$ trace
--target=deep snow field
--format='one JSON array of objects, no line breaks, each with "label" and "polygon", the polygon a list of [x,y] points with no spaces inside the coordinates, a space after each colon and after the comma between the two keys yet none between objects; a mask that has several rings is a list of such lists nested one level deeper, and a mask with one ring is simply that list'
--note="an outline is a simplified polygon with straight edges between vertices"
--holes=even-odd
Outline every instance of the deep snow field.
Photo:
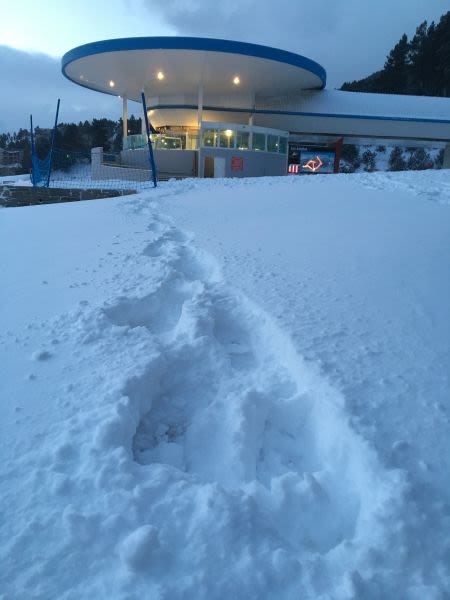
[{"label": "deep snow field", "polygon": [[163,183],[155,190],[116,199],[0,210],[1,269],[0,320],[0,599],[257,599],[336,600],[359,599],[438,600],[450,597],[450,171],[432,171],[240,180],[191,180]]}]

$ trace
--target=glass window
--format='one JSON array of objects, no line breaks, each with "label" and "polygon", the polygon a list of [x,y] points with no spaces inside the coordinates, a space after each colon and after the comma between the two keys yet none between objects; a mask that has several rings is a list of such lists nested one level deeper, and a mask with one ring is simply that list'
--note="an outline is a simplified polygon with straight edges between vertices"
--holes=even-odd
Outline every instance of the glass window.
[{"label": "glass window", "polygon": [[211,147],[216,146],[217,140],[217,130],[215,129],[204,129],[202,135],[202,146],[209,147]]},{"label": "glass window", "polygon": [[262,133],[253,133],[253,150],[260,151],[265,151],[266,149],[266,135]]},{"label": "glass window", "polygon": [[267,150],[270,152],[278,152],[278,136],[268,134],[267,139]]},{"label": "glass window", "polygon": [[156,149],[163,149],[168,150],[181,149],[182,147],[181,138],[173,137],[162,135],[156,137],[154,144]]},{"label": "glass window", "polygon": [[190,150],[194,150],[197,149],[198,143],[198,133],[194,132],[188,132],[186,136],[186,149]]},{"label": "glass window", "polygon": [[238,131],[237,134],[236,148],[242,150],[248,150],[249,148],[249,136],[250,136],[249,132],[243,131]]},{"label": "glass window", "polygon": [[236,133],[234,130],[228,129],[223,129],[225,130],[220,130],[219,142],[219,146],[222,148],[234,148]]},{"label": "glass window", "polygon": [[283,137],[280,137],[279,140],[279,152],[283,154],[286,154],[287,150],[287,138]]}]

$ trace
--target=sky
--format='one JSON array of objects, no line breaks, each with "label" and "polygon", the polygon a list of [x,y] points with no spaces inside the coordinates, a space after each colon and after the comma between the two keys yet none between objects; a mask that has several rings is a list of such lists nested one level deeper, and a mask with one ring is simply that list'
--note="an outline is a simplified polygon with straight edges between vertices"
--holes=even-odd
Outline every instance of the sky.
[{"label": "sky", "polygon": [[[299,0],[227,0],[221,4],[210,0],[82,0],[76,2],[23,0],[17,4],[10,0],[0,0],[0,14],[7,16],[0,29],[0,133],[28,126],[31,111],[38,126],[46,127],[52,124],[57,97],[61,97],[60,121],[76,121],[98,117],[120,118],[121,108],[119,99],[80,88],[67,81],[61,74],[60,59],[65,52],[84,43],[110,38],[161,35],[189,35],[232,39],[270,45],[302,54],[320,63],[327,71],[329,88],[340,87],[343,82],[360,78],[382,68],[387,54],[404,32],[410,37],[422,21],[438,20],[450,7],[448,0],[379,0],[375,3],[362,0]],[[139,113],[139,107],[131,105],[130,112]]]}]

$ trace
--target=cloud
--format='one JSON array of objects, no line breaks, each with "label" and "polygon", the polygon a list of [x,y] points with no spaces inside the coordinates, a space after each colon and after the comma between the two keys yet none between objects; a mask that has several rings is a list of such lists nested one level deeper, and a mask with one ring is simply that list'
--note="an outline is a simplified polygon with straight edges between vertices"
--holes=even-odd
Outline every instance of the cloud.
[{"label": "cloud", "polygon": [[1,81],[0,132],[10,132],[29,127],[29,116],[32,112],[34,124],[43,127],[53,126],[57,97],[61,98],[60,122],[76,121],[106,116],[117,120],[121,115],[120,99],[81,88],[66,80],[61,73],[60,60],[44,54],[27,52],[0,45],[0,77]]},{"label": "cloud", "polygon": [[[404,32],[411,36],[423,20],[436,20],[449,9],[447,0],[379,0],[375,3],[368,3],[362,0],[293,0],[230,0],[220,3],[209,0],[144,0],[144,5],[151,15],[157,14],[181,35],[188,35],[223,38],[271,45],[303,54],[321,63],[327,69],[329,86],[340,86],[344,81],[362,77],[382,68],[387,54]],[[128,2],[131,10],[133,2]]]}]

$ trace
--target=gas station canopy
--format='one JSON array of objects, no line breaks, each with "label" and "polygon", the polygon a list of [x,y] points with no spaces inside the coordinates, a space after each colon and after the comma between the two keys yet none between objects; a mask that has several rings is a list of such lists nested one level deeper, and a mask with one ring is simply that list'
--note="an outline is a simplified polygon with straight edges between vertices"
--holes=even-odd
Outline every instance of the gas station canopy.
[{"label": "gas station canopy", "polygon": [[320,90],[326,86],[326,72],[319,64],[306,57],[286,51],[260,45],[226,40],[184,37],[136,37],[95,42],[78,47],[65,54],[62,60],[62,73],[75,83],[93,90],[127,98],[139,102],[143,90],[148,97],[184,100],[189,97],[196,97],[201,88],[204,100],[241,99],[245,101],[293,94],[306,90]]}]

